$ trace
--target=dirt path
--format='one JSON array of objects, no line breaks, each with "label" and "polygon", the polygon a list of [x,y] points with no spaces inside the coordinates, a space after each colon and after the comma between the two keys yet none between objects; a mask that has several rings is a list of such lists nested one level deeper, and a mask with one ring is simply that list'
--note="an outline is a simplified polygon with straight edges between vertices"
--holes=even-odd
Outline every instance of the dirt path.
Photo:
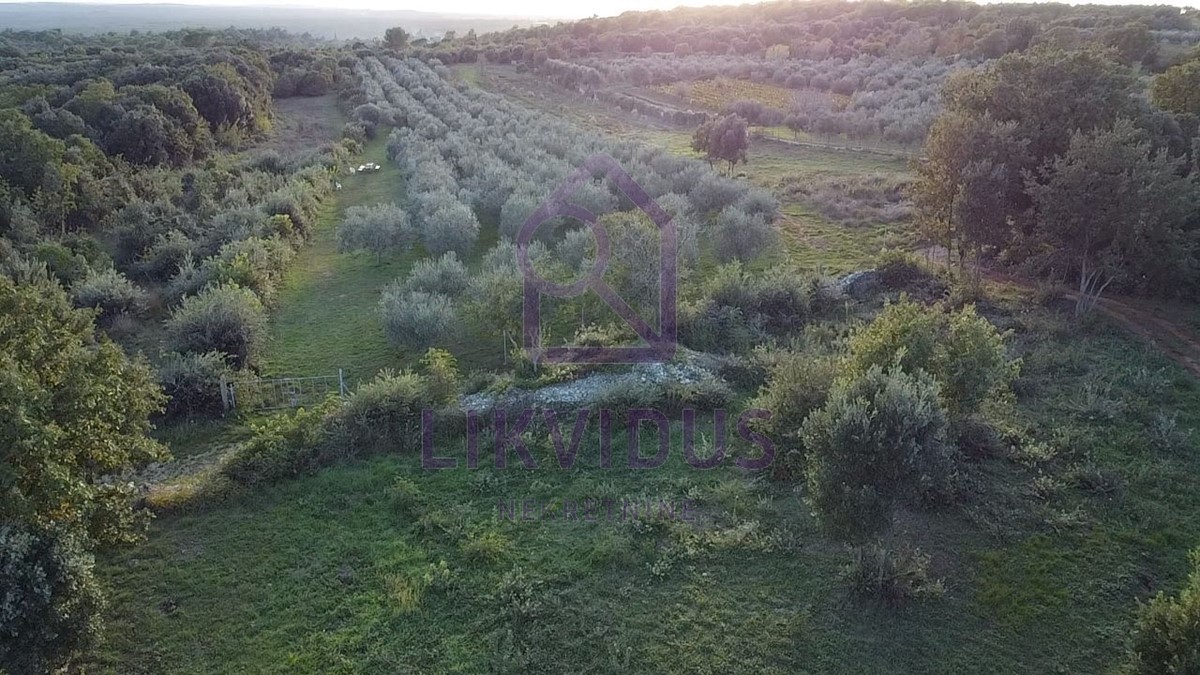
[{"label": "dirt path", "polygon": [[[1194,375],[1200,378],[1200,334],[1191,328],[1162,316],[1162,313],[1139,307],[1137,298],[1115,297],[1101,297],[1095,308],[1125,329],[1157,348]],[[1031,290],[1036,287],[1033,281],[993,269],[983,269],[983,276],[989,280],[1008,284]],[[945,249],[938,246],[930,246],[915,252],[930,263],[945,265],[946,260]],[[1080,297],[1078,292],[1065,287],[1060,289],[1061,296],[1075,303]]]},{"label": "dirt path", "polygon": [[[1200,378],[1200,336],[1188,327],[1178,324],[1152,312],[1131,305],[1136,299],[1118,298],[1102,298],[1096,308],[1126,329],[1157,347],[1175,361]],[[1063,295],[1074,301],[1079,297],[1077,292],[1068,292]]]}]

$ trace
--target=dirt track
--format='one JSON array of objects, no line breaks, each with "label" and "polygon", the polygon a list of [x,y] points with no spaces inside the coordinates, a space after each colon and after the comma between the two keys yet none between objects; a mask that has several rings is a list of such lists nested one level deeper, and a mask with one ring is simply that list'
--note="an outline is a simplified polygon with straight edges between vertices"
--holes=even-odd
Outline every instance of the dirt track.
[{"label": "dirt track", "polygon": [[[1096,308],[1128,330],[1154,345],[1182,366],[1200,378],[1200,336],[1187,327],[1173,322],[1149,311],[1132,306],[1129,299],[1102,298]],[[1075,301],[1078,297],[1078,293],[1068,292],[1064,296]]]}]

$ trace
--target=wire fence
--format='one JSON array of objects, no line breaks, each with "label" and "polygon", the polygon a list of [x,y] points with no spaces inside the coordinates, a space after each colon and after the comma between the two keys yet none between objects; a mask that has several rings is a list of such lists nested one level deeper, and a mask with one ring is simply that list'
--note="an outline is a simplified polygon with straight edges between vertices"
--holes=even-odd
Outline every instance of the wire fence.
[{"label": "wire fence", "polygon": [[322,402],[331,395],[345,397],[347,393],[343,370],[339,369],[336,375],[299,377],[265,378],[241,377],[221,382],[221,396],[226,411],[265,411],[297,408],[316,405]]}]

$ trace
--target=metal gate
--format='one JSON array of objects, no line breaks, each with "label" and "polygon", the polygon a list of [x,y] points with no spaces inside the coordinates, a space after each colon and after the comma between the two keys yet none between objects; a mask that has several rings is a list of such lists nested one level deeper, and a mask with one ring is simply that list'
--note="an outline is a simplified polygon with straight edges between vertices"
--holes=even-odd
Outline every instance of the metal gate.
[{"label": "metal gate", "polygon": [[222,381],[221,386],[221,395],[225,410],[266,411],[312,406],[321,403],[330,395],[345,397],[347,393],[343,372],[340,368],[336,375],[297,377],[265,378],[243,377]]}]

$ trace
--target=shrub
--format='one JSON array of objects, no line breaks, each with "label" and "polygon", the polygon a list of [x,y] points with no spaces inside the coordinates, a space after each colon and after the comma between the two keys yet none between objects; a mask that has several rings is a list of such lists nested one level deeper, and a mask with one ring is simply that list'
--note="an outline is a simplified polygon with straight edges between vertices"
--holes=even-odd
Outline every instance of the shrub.
[{"label": "shrub", "polygon": [[235,368],[244,368],[251,364],[266,334],[267,324],[263,305],[251,290],[231,285],[220,285],[206,288],[197,295],[187,297],[166,322],[168,343],[177,352],[202,354],[215,351],[226,355]]},{"label": "shrub", "polygon": [[461,295],[471,285],[467,269],[454,252],[448,252],[437,258],[423,259],[414,264],[404,285],[409,290],[454,297]]},{"label": "shrub", "polygon": [[689,186],[684,190],[689,196],[695,213],[702,216],[719,211],[735,203],[746,189],[733,180],[728,179],[711,172],[705,172],[694,185]]},{"label": "shrub", "polygon": [[1131,670],[1140,675],[1157,675],[1165,673],[1200,673],[1200,548],[1191,554],[1192,570],[1178,596],[1170,598],[1160,591],[1150,602],[1141,607],[1133,632]]},{"label": "shrub", "polygon": [[232,370],[226,362],[226,355],[216,352],[186,354],[171,353],[166,355],[158,369],[158,380],[168,398],[165,413],[168,417],[192,417],[198,415],[220,415],[225,411],[220,389],[222,382],[231,376]]},{"label": "shrub", "polygon": [[39,532],[26,527],[9,523],[0,526],[0,641],[0,671],[11,673],[47,673],[57,671],[94,644],[100,630],[102,598],[92,573],[93,560],[78,540],[62,533]]},{"label": "shrub", "polygon": [[381,204],[373,206],[357,206],[347,209],[345,216],[337,231],[338,249],[343,252],[359,250],[364,250],[375,254],[378,262],[386,254],[409,249],[415,238],[415,233],[406,213],[394,204]]},{"label": "shrub", "polygon": [[569,229],[555,248],[556,256],[571,270],[577,272],[586,272],[585,265],[590,268],[595,257],[595,249],[594,238],[589,228]]},{"label": "shrub", "polygon": [[889,525],[895,501],[910,496],[926,496],[946,489],[954,467],[952,457],[946,442],[946,417],[938,403],[936,382],[924,372],[912,376],[897,369],[886,371],[875,365],[863,375],[836,383],[825,406],[811,414],[803,423],[802,438],[807,454],[806,476],[809,502],[825,525],[838,532],[856,533],[876,531]]},{"label": "shrub", "polygon": [[426,353],[421,362],[427,376],[429,396],[437,404],[448,405],[454,403],[457,399],[459,382],[460,378],[457,363],[452,354],[443,349],[431,348]]},{"label": "shrub", "polygon": [[178,230],[172,230],[160,236],[142,256],[138,266],[139,271],[153,279],[160,280],[168,280],[178,273],[187,259],[196,252],[196,244],[184,234]]},{"label": "shrub", "polygon": [[986,400],[1001,395],[1016,377],[1020,366],[1019,362],[1008,358],[1002,333],[983,317],[978,315],[972,304],[949,316],[948,332],[939,344],[944,350],[944,356],[934,374],[941,382],[943,400],[948,410],[957,415],[968,414],[979,409]]},{"label": "shrub", "polygon": [[775,226],[760,214],[750,215],[736,206],[729,206],[722,210],[716,219],[713,233],[717,257],[725,263],[736,259],[744,262],[754,260],[775,243],[777,236]]},{"label": "shrub", "polygon": [[770,223],[778,217],[780,205],[778,200],[770,191],[760,188],[751,188],[737,200],[736,205],[739,210],[751,217],[761,217]]},{"label": "shrub", "polygon": [[916,549],[891,550],[877,543],[853,548],[851,561],[843,569],[840,576],[852,594],[861,598],[878,600],[890,607],[900,607],[915,599],[940,596],[945,592],[941,582],[930,578],[929,569],[930,558]]},{"label": "shrub", "polygon": [[221,468],[221,473],[234,482],[243,485],[253,485],[293,476],[320,466],[323,458],[321,450],[326,438],[324,419],[328,411],[328,405],[310,409],[299,409],[291,414],[282,414],[270,417],[261,423],[252,424],[252,437],[237,448]]},{"label": "shrub", "polygon": [[279,281],[288,263],[294,255],[293,249],[285,242],[277,237],[269,239],[250,238],[224,244],[217,256],[206,261],[205,265],[209,268],[209,279],[219,284],[230,284],[240,286],[254,292],[265,305],[273,302]]},{"label": "shrub", "polygon": [[803,472],[803,449],[800,432],[804,420],[814,411],[825,406],[837,372],[836,359],[803,353],[786,352],[774,359],[768,370],[767,382],[754,401],[752,407],[772,411],[772,418],[762,424],[768,436],[783,445],[783,455],[777,463],[775,475],[782,478],[797,476]]},{"label": "shrub", "polygon": [[875,174],[851,176],[808,177],[784,186],[788,194],[796,196],[832,222],[854,226],[863,226],[893,223],[908,220],[912,217],[913,207],[907,195],[909,184],[893,175]]},{"label": "shrub", "polygon": [[168,303],[172,305],[177,304],[187,297],[196,295],[212,282],[212,267],[204,264],[197,265],[190,255],[185,257],[177,274],[171,278],[164,292]]},{"label": "shrub", "polygon": [[289,217],[296,232],[302,238],[307,238],[311,232],[314,217],[320,202],[315,195],[301,187],[293,185],[268,196],[264,204],[264,209],[267,216],[285,215]]},{"label": "shrub", "polygon": [[600,394],[595,402],[596,407],[623,413],[633,409],[651,408],[668,413],[677,412],[687,408],[697,410],[710,410],[727,405],[734,395],[728,384],[716,377],[705,377],[689,382],[671,381],[653,382],[622,382],[609,387]]},{"label": "shrub", "polygon": [[722,354],[746,352],[767,338],[759,317],[747,317],[740,308],[724,305],[715,306],[707,303],[698,305],[692,304],[681,304],[678,319],[678,331],[681,342],[691,348],[699,351]]},{"label": "shrub", "polygon": [[108,325],[119,315],[137,316],[145,312],[147,305],[147,294],[115,269],[107,269],[100,271],[92,271],[82,280],[74,284],[71,289],[72,300],[76,307],[98,309],[97,321],[103,325]]},{"label": "shrub", "polygon": [[87,275],[89,268],[85,257],[76,253],[63,244],[53,241],[43,241],[34,248],[32,256],[35,260],[44,262],[52,275],[65,285],[70,285],[82,279]]},{"label": "shrub", "polygon": [[508,197],[501,209],[500,216],[500,231],[503,236],[516,242],[520,229],[528,218],[537,208],[542,200],[528,191],[517,191]]},{"label": "shrub", "polygon": [[406,290],[402,284],[394,283],[383,290],[380,307],[385,333],[393,344],[422,350],[447,339],[456,328],[457,320],[452,301],[444,295]]},{"label": "shrub", "polygon": [[923,371],[932,375],[941,386],[941,395],[947,409],[957,416],[972,414],[986,401],[1001,396],[1017,373],[1019,362],[1008,359],[1002,334],[984,318],[979,316],[973,306],[967,306],[955,313],[949,314],[902,299],[899,303],[889,305],[868,325],[854,334],[850,340],[846,365],[848,373],[859,374],[874,366],[886,368],[896,365],[909,374]]},{"label": "shrub", "polygon": [[699,227],[696,219],[691,212],[691,205],[686,196],[674,193],[670,193],[659,197],[656,201],[663,210],[671,216],[677,231],[679,258],[680,264],[685,267],[694,267],[699,260]]},{"label": "shrub", "polygon": [[383,371],[371,382],[360,385],[341,408],[337,410],[332,421],[346,434],[346,442],[357,452],[364,448],[381,451],[415,449],[421,447],[421,411],[436,404],[429,382],[425,377],[406,371],[399,374]]},{"label": "shrub", "polygon": [[718,268],[709,281],[705,290],[706,300],[710,307],[734,307],[740,310],[743,316],[755,324],[774,334],[780,334],[800,328],[809,317],[813,284],[804,278],[781,268],[774,268],[759,276],[748,272],[737,262]]},{"label": "shrub", "polygon": [[875,264],[882,283],[889,288],[898,289],[910,288],[914,285],[930,280],[933,276],[926,268],[923,262],[913,254],[893,249],[885,249],[876,257]]},{"label": "shrub", "polygon": [[896,365],[909,374],[922,370],[932,373],[940,353],[939,343],[945,328],[945,315],[935,309],[929,309],[903,298],[899,303],[890,304],[869,324],[854,333],[848,346],[847,371],[853,374],[862,374],[872,367],[889,368]]}]

